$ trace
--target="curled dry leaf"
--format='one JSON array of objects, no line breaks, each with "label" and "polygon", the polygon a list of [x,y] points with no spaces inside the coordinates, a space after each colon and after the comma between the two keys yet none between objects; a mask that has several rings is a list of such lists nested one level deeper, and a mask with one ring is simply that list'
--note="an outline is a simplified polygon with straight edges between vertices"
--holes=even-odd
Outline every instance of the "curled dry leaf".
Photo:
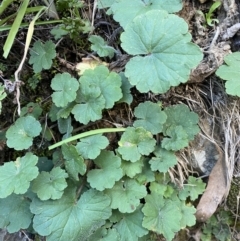
[{"label": "curled dry leaf", "polygon": [[227,184],[226,171],[224,167],[224,158],[222,153],[219,149],[220,154],[221,154],[217,162],[211,172],[206,190],[201,198],[199,203],[197,207],[196,215],[196,219],[199,221],[204,222],[210,218],[214,213],[222,200],[227,190]]},{"label": "curled dry leaf", "polygon": [[82,58],[82,62],[78,63],[75,68],[76,68],[76,70],[80,76],[84,73],[85,70],[89,69],[93,69],[98,66],[101,65],[103,65],[107,67],[108,65],[108,63],[104,62],[99,59],[95,57],[96,58],[92,58],[88,57],[90,58]]}]

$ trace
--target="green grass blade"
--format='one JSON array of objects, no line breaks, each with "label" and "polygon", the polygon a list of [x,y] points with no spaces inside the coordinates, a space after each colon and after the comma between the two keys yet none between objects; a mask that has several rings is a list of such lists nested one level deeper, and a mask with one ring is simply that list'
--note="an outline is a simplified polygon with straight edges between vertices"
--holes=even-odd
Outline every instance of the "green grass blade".
[{"label": "green grass blade", "polygon": [[[58,23],[62,23],[64,21],[60,20],[50,20],[46,21],[43,21],[35,22],[35,26],[40,25],[54,24]],[[7,25],[0,27],[0,32],[3,31],[5,31],[11,29],[11,26],[13,25]],[[22,23],[19,28],[21,28],[28,27],[29,25],[29,23]]]},{"label": "green grass blade", "polygon": [[3,0],[0,6],[0,16],[4,11],[14,0]]},{"label": "green grass blade", "polygon": [[[16,13],[10,15],[0,21],[0,26],[1,26],[3,27],[0,27],[1,28],[6,26],[3,26],[2,25],[11,19],[15,18],[16,14],[17,16],[17,11]],[[44,6],[37,6],[35,7],[31,7],[27,8],[25,14],[30,13],[37,12]],[[10,29],[11,27],[12,25],[8,25],[8,27],[10,26],[10,28],[7,29]]]},{"label": "green grass blade", "polygon": [[19,9],[18,13],[14,22],[11,28],[6,41],[3,48],[4,52],[3,56],[5,57],[3,58],[7,58],[8,55],[12,46],[16,35],[21,24],[23,18],[25,14],[27,7],[29,3],[29,0],[24,0],[22,4]]}]

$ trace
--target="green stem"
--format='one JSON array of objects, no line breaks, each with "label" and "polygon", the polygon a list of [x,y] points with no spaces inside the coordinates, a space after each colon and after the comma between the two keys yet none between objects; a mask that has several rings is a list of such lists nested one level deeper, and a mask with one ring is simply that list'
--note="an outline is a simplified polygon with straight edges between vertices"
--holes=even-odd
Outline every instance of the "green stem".
[{"label": "green stem", "polygon": [[106,133],[115,132],[122,132],[126,130],[126,128],[102,128],[104,129],[100,129],[88,131],[74,136],[68,138],[56,143],[53,145],[49,146],[49,148],[47,149],[51,150],[62,145],[72,141],[86,137],[93,135]]},{"label": "green stem", "polygon": [[[50,24],[61,23],[64,21],[60,20],[46,20],[48,21],[43,21],[35,22],[36,27],[38,25],[45,25]],[[11,29],[12,25],[7,25],[1,26],[0,24],[0,32],[3,31]],[[19,28],[21,28],[28,27],[29,25],[29,23],[22,23]]]}]

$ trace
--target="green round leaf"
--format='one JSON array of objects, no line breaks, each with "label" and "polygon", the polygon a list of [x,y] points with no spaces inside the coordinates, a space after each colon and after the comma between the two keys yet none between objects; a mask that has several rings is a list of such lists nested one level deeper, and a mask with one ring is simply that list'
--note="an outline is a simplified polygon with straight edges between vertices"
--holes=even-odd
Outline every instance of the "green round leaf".
[{"label": "green round leaf", "polygon": [[196,178],[192,176],[189,176],[188,181],[188,183],[184,185],[183,189],[179,191],[179,198],[182,200],[186,200],[188,196],[193,201],[197,199],[199,195],[200,195],[204,192],[206,184],[204,183],[203,183],[202,179]]},{"label": "green round leaf", "polygon": [[80,87],[80,91],[81,95],[79,100],[80,104],[75,105],[71,112],[74,114],[74,118],[78,121],[84,124],[86,124],[90,121],[95,121],[102,118],[102,110],[104,109],[105,105],[105,100],[103,96],[101,95],[101,91],[99,87],[84,85]]},{"label": "green round leaf", "polygon": [[125,240],[138,241],[138,238],[143,236],[147,234],[148,232],[148,230],[142,227],[143,214],[141,211],[141,209],[142,205],[138,205],[140,206],[132,213],[128,214],[121,214],[120,212],[121,218],[121,220],[117,222],[115,226],[114,226],[117,230],[121,237],[121,240]]},{"label": "green round leaf", "polygon": [[224,60],[226,64],[219,67],[220,68],[216,71],[216,75],[223,79],[227,81],[225,85],[226,89],[226,92],[231,95],[240,97],[240,77],[239,79],[240,73],[240,67],[239,69],[240,63],[240,52],[236,52],[231,54],[230,54],[225,57]]},{"label": "green round leaf", "polygon": [[156,142],[151,133],[142,128],[138,128],[128,127],[124,133],[123,134],[119,142],[118,141],[119,146],[118,150],[124,160],[128,160],[132,162],[134,162],[138,161],[141,157],[141,155],[149,155],[154,149]]},{"label": "green round leaf", "polygon": [[65,159],[66,159],[65,163],[65,167],[69,175],[76,180],[79,180],[78,174],[84,175],[86,172],[86,165],[83,158],[79,154],[75,146],[71,145],[64,144],[63,146],[62,144],[62,153]]},{"label": "green round leaf", "polygon": [[100,135],[93,135],[95,136],[91,136],[84,138],[82,138],[80,142],[77,143],[76,148],[78,152],[83,158],[88,159],[95,159],[100,154],[101,150],[106,148],[109,144],[109,143],[108,139],[104,136]]},{"label": "green round leaf", "polygon": [[198,65],[203,56],[198,46],[190,42],[191,40],[191,36],[188,32],[188,24],[182,19],[175,15],[169,14],[165,11],[156,10],[152,10],[135,18],[126,28],[125,32],[121,34],[122,47],[128,54],[135,55],[144,55],[133,57],[127,64],[125,74],[129,79],[130,83],[137,86],[136,87],[140,92],[145,93],[151,91],[155,93],[165,93],[172,86],[176,86],[187,81],[189,77],[191,69]]},{"label": "green round leaf", "polygon": [[170,136],[168,137],[163,138],[161,145],[161,146],[167,150],[169,150],[176,151],[188,146],[189,140],[188,141],[188,136],[186,132],[182,126],[171,126],[166,130],[165,135]]},{"label": "green round leaf", "polygon": [[[165,108],[164,112],[166,113],[167,117],[167,121],[164,123],[163,132],[165,136],[169,136],[176,140],[180,139],[185,140],[193,140],[195,135],[199,132],[198,122],[198,118],[199,119],[197,114],[189,110],[187,106],[183,104],[178,104],[180,105],[176,105]],[[187,144],[183,146],[185,146],[188,144],[184,143]]]},{"label": "green round leaf", "polygon": [[65,241],[70,240],[74,241],[81,240],[86,240],[91,234],[105,223],[105,220],[111,216],[110,199],[109,197],[101,192],[91,189],[83,193],[78,201],[76,199],[76,190],[72,188],[68,188],[60,200],[52,200],[42,201],[36,198],[32,201],[30,208],[32,213],[35,214],[33,221],[33,227],[36,232],[43,236],[47,236],[47,241]]},{"label": "green round leaf", "polygon": [[160,234],[163,234],[167,241],[171,241],[174,237],[175,233],[181,229],[180,220],[181,222],[181,214],[180,210],[178,207],[179,202],[173,203],[175,202],[164,198],[160,195],[156,193],[152,193],[151,195],[147,195],[145,199],[146,202],[142,210],[144,214],[143,222],[142,225],[149,230],[156,232]]},{"label": "green round leaf", "polygon": [[43,171],[38,176],[32,183],[32,191],[36,193],[38,197],[42,200],[55,199],[60,199],[63,194],[63,190],[67,187],[67,183],[65,179],[66,178],[68,177],[68,174],[63,170],[59,167],[58,167],[51,169],[51,172],[47,172]]},{"label": "green round leaf", "polygon": [[156,103],[153,103],[149,101],[140,104],[136,107],[134,111],[135,117],[139,118],[133,124],[134,127],[142,127],[153,134],[156,134],[162,132],[163,126],[167,118],[166,114],[162,111],[160,106]]},{"label": "green round leaf", "polygon": [[181,214],[182,212],[181,227],[182,229],[186,227],[187,226],[189,226],[190,227],[195,225],[196,223],[196,216],[195,218],[196,209],[192,206],[188,206],[184,204],[186,203],[181,203]]},{"label": "green round leaf", "polygon": [[4,228],[6,227],[9,233],[12,233],[17,232],[21,229],[27,229],[31,223],[33,214],[30,211],[29,204],[29,200],[28,200],[20,195],[12,194],[6,198],[0,199],[0,211],[1,209],[0,216],[0,228]]},{"label": "green round leaf", "polygon": [[123,176],[123,172],[120,166],[121,166],[121,159],[117,156],[115,156],[113,152],[104,150],[101,153],[94,161],[98,168],[96,169],[90,170],[87,175],[87,179],[90,184],[92,188],[96,188],[97,190],[102,191],[107,188],[111,188],[114,186],[115,182],[120,180]]},{"label": "green round leaf", "polygon": [[30,54],[31,56],[28,63],[33,64],[33,68],[35,73],[38,73],[42,71],[42,69],[50,69],[52,65],[52,59],[56,57],[55,44],[51,41],[47,41],[44,45],[42,42],[39,41],[35,42],[31,52],[30,50]]},{"label": "green round leaf", "polygon": [[[76,104],[77,103],[73,102],[69,103],[66,107],[56,109],[56,113],[50,113],[52,114],[51,119],[51,120],[55,118],[57,118],[54,120],[58,120],[62,118],[64,119],[69,118],[69,114],[70,115],[73,108]],[[68,127],[68,130],[72,129],[70,128],[72,127]],[[68,122],[67,120],[66,122]]]},{"label": "green round leaf", "polygon": [[102,37],[95,35],[93,35],[89,37],[89,41],[92,43],[91,48],[92,50],[97,52],[97,53],[100,57],[104,57],[109,56],[111,59],[114,55],[114,51],[115,51],[113,47],[108,46]]},{"label": "green round leaf", "polygon": [[122,98],[122,94],[121,87],[122,83],[121,78],[117,73],[113,72],[109,72],[108,68],[104,66],[99,66],[92,70],[86,70],[83,75],[80,79],[80,82],[81,86],[94,86],[98,88],[100,88],[101,94],[104,97],[105,101],[105,108],[112,108],[114,105],[114,103]]},{"label": "green round leaf", "polygon": [[128,177],[132,178],[137,174],[141,173],[144,165],[143,160],[143,158],[142,158],[136,162],[131,162],[123,160],[122,159],[121,166],[121,167],[123,171],[124,175],[128,176]]},{"label": "green round leaf", "polygon": [[55,91],[52,95],[52,97],[54,104],[58,107],[66,107],[68,103],[74,101],[76,98],[76,91],[78,90],[79,86],[79,85],[78,81],[74,78],[71,77],[69,73],[65,73],[61,74],[57,74],[52,80],[51,84],[51,88]]},{"label": "green round leaf", "polygon": [[168,171],[170,167],[172,167],[177,164],[177,159],[174,153],[166,150],[159,147],[154,151],[155,157],[152,157],[150,161],[151,166],[151,170],[154,171],[164,172],[164,173]]},{"label": "green round leaf", "polygon": [[54,37],[55,40],[61,39],[62,37],[68,34],[68,31],[67,31],[62,28],[64,26],[62,25],[57,25],[57,26],[52,28],[50,32]]},{"label": "green round leaf", "polygon": [[7,143],[8,147],[13,148],[16,150],[21,150],[29,148],[32,144],[33,138],[39,135],[42,129],[40,124],[35,118],[31,116],[26,116],[28,117],[21,117],[18,119],[16,121],[8,130],[6,133]]},{"label": "green round leaf", "polygon": [[133,179],[124,179],[126,180],[121,180],[116,183],[113,188],[104,190],[104,193],[111,197],[111,208],[113,209],[117,209],[122,213],[130,213],[134,212],[140,203],[140,199],[146,196],[147,194],[146,188],[145,186],[138,183]]},{"label": "green round leaf", "polygon": [[171,13],[181,10],[182,6],[182,1],[180,0],[149,0],[145,1],[139,0],[123,0],[119,1],[115,1],[115,3],[111,6],[111,10],[112,10],[114,14],[113,15],[114,19],[119,22],[122,27],[124,28],[126,27],[128,23],[132,22],[132,21],[135,17],[145,13],[151,10],[165,10]]},{"label": "green round leaf", "polygon": [[24,157],[18,157],[15,162],[11,161],[6,163],[2,166],[0,168],[0,198],[4,198],[8,196],[12,193],[21,194],[26,193],[30,185],[30,181],[37,177],[38,173],[38,169],[36,166],[38,159],[39,158],[31,153],[27,153]]}]

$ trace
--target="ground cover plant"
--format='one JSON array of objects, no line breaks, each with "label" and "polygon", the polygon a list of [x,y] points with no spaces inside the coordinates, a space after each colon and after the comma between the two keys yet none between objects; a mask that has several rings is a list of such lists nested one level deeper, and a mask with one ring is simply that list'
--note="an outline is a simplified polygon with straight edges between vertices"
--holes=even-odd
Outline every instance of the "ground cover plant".
[{"label": "ground cover plant", "polygon": [[[169,1],[153,0],[148,1],[136,0],[67,1],[57,0],[54,12],[59,20],[50,22],[61,25],[49,25],[47,38],[33,32],[33,26],[38,24],[37,19],[45,8],[38,7],[39,15],[35,17],[30,28],[25,32],[12,24],[13,31],[22,31],[26,37],[25,48],[19,62],[14,66],[16,71],[6,74],[8,64],[1,63],[0,110],[1,115],[0,144],[2,154],[0,170],[0,228],[6,228],[9,233],[21,232],[31,234],[34,240],[81,240],[92,241],[96,240],[115,241],[181,240],[190,238],[188,231],[197,227],[197,204],[206,187],[206,183],[192,167],[191,163],[183,162],[180,157],[202,131],[200,111],[187,101],[192,98],[186,96],[179,101],[174,100],[173,90],[183,88],[207,56],[202,46],[194,41],[188,22],[179,13],[186,5],[186,1],[174,0]],[[233,95],[232,119],[237,119],[234,110],[238,111],[236,98],[240,96],[239,82],[239,51],[225,56],[225,65],[215,67],[216,75],[225,80],[226,94]],[[213,216],[217,206],[207,214],[212,217],[200,229],[201,240],[230,240],[231,233],[230,228],[233,224],[232,213],[221,210]],[[226,190],[230,184],[237,162],[231,163],[239,151],[237,146],[239,129],[235,129],[235,133],[230,137],[226,138],[225,143],[236,138],[236,144],[230,147],[226,146],[233,156],[229,157]],[[201,26],[206,30],[219,22],[212,16],[221,3],[217,2],[206,10],[207,26],[204,21]],[[22,19],[27,17],[27,9],[32,7],[28,1],[23,1]],[[3,1],[0,6],[5,14],[12,1]],[[111,27],[112,35],[106,38],[102,32]],[[67,58],[77,58],[74,64],[68,63]],[[90,12],[91,20],[84,17],[86,11]],[[14,45],[8,47],[9,56],[14,49]],[[97,20],[102,13],[107,21]],[[211,174],[208,183],[213,183]],[[71,50],[67,49],[68,44],[72,46]],[[229,123],[227,130],[234,124]],[[215,110],[215,106],[211,106],[211,111]],[[227,124],[228,117],[222,123]],[[23,61],[28,68],[22,66]],[[29,50],[30,40],[32,44]]]}]

